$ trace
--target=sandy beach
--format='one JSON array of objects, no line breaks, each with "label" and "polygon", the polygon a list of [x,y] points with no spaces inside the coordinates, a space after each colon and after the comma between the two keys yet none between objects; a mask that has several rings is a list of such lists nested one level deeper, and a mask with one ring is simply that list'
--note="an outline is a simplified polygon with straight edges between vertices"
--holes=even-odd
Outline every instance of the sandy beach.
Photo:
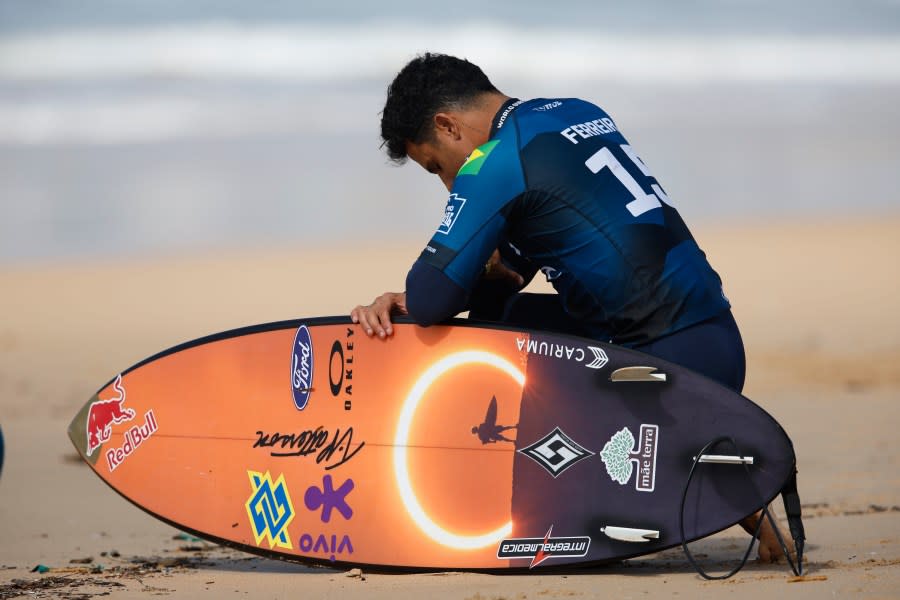
[{"label": "sandy beach", "polygon": [[[763,221],[694,226],[694,234],[723,278],[747,347],[748,375],[744,394],[768,410],[795,441],[808,542],[805,580],[796,581],[786,566],[752,562],[734,578],[723,582],[704,582],[677,549],[589,570],[512,576],[465,573],[392,574],[334,570],[258,558],[187,536],[143,513],[112,491],[82,463],[65,434],[69,420],[99,387],[122,369],[177,343],[238,326],[292,318],[340,314],[388,289],[399,289],[422,240],[374,245],[288,247],[136,259],[0,267],[0,422],[7,445],[0,485],[0,598],[145,598],[158,595],[179,598],[450,598],[463,600],[615,597],[844,598],[900,598],[900,445],[898,439],[900,380],[900,213],[875,218],[769,223]],[[725,571],[743,553],[747,535],[734,528],[696,543],[694,551],[711,570]],[[50,568],[44,573],[32,572],[39,564]]]}]

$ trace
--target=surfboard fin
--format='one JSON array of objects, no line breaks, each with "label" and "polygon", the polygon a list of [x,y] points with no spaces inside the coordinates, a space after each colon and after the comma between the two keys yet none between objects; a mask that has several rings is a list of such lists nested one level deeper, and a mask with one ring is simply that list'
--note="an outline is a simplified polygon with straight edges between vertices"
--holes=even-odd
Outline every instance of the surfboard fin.
[{"label": "surfboard fin", "polygon": [[655,367],[641,366],[633,366],[631,367],[623,367],[612,372],[610,379],[613,382],[665,382],[667,377],[665,373],[657,372]]},{"label": "surfboard fin", "polygon": [[699,460],[696,456],[691,459],[700,463],[721,464],[727,464],[738,465],[743,464],[750,465],[754,464],[754,458],[750,456],[722,455],[704,454],[699,457]]},{"label": "surfboard fin", "polygon": [[625,542],[645,543],[655,539],[659,539],[659,530],[653,530],[613,526],[607,526],[600,529],[609,538]]}]

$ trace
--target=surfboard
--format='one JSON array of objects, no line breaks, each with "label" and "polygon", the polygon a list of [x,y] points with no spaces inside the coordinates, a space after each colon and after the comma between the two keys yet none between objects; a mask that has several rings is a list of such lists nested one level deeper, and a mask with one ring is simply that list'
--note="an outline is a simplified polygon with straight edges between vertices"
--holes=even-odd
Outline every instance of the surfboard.
[{"label": "surfboard", "polygon": [[[83,406],[69,426],[69,437],[92,470],[119,494],[154,517],[208,540],[266,556],[316,563],[394,568],[500,570],[604,562],[659,551],[727,528],[773,499],[795,472],[793,443],[775,419],[752,401],[690,370],[629,349],[566,335],[458,320],[426,329],[401,320],[389,339],[369,338],[345,316],[272,323],[234,330],[185,343],[155,355],[118,374]],[[724,435],[734,441],[698,454],[709,442]]]}]

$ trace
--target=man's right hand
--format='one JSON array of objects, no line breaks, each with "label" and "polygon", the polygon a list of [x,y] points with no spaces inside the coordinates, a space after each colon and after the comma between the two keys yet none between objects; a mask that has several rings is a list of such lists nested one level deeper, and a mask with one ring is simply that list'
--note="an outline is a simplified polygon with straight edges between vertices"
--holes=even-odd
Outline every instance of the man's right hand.
[{"label": "man's right hand", "polygon": [[522,275],[504,264],[499,250],[495,250],[485,265],[482,277],[487,280],[497,280],[504,281],[513,286],[520,289],[524,286],[525,282]]},{"label": "man's right hand", "polygon": [[352,321],[361,325],[368,336],[378,335],[381,339],[393,334],[391,323],[391,314],[408,315],[406,307],[406,293],[399,293],[387,292],[376,298],[371,304],[365,306],[361,305],[354,308],[350,314]]}]

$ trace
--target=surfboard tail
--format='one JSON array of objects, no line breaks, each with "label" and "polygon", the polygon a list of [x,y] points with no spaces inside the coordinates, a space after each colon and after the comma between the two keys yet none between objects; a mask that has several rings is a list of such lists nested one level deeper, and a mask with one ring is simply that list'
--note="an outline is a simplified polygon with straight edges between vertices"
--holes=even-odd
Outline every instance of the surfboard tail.
[{"label": "surfboard tail", "polygon": [[[743,455],[733,437],[723,436],[710,441],[693,458],[693,462],[685,483],[679,511],[679,528],[682,540],[681,545],[687,559],[700,576],[708,580],[718,580],[727,579],[739,572],[745,565],[766,520],[770,523],[775,536],[793,573],[797,576],[802,576],[802,561],[805,536],[801,515],[801,507],[796,481],[797,470],[795,462],[780,492],[783,500],[795,551],[796,563],[791,559],[791,553],[769,508],[770,503],[757,488],[758,508],[747,516],[761,513],[749,544],[740,562],[730,571],[721,575],[711,575],[702,568],[690,550],[688,544],[690,539],[685,533],[685,508],[691,484],[698,467],[704,464],[742,466],[748,481],[753,483],[752,466],[754,457]],[[735,455],[710,454],[711,452],[725,444],[734,449]]]}]

